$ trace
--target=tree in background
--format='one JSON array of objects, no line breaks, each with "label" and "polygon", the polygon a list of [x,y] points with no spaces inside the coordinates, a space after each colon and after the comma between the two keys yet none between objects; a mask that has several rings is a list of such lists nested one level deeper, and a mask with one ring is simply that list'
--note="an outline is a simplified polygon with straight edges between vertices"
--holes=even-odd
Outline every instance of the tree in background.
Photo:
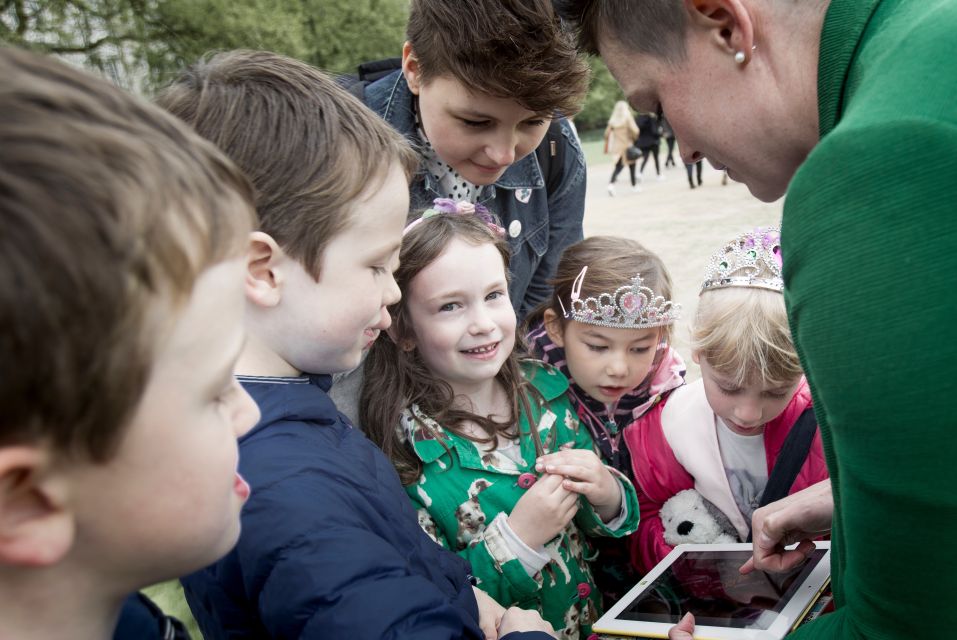
[{"label": "tree in background", "polygon": [[[304,60],[317,67],[338,72],[353,72],[359,62],[400,55],[409,8],[409,0],[0,0],[0,41],[62,56],[77,64],[99,71],[121,86],[145,93],[168,82],[172,77],[208,51],[247,48],[270,50]],[[582,110],[574,119],[580,132],[603,128],[615,102],[623,96],[601,59],[591,58],[592,85]]]},{"label": "tree in background", "polygon": [[589,91],[582,110],[575,118],[575,124],[579,131],[583,132],[594,129],[604,129],[616,101],[623,99],[623,95],[620,88],[600,58],[592,57],[588,60],[591,68],[591,78]]},{"label": "tree in background", "polygon": [[353,71],[358,62],[400,54],[408,12],[408,0],[0,0],[0,41],[62,56],[106,75],[122,86],[144,91],[166,83],[176,73],[208,51],[241,48],[267,49],[301,59],[318,67],[334,71]]}]

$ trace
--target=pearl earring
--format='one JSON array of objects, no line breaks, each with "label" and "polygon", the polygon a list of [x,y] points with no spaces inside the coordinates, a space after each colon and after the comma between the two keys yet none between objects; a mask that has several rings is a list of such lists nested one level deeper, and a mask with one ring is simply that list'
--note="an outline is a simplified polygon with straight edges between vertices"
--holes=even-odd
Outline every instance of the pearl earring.
[{"label": "pearl earring", "polygon": [[739,50],[734,55],[734,61],[739,65],[744,63],[746,59],[746,56],[744,52]]}]

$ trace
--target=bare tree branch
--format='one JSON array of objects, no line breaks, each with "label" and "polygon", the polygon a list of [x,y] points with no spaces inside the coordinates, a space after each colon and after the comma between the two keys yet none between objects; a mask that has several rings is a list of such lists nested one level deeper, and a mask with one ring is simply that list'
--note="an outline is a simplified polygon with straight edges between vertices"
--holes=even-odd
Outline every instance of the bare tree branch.
[{"label": "bare tree branch", "polygon": [[47,51],[57,54],[78,54],[91,53],[106,43],[119,44],[123,42],[140,41],[138,37],[134,35],[111,36],[103,37],[82,45],[53,45],[46,47]]},{"label": "bare tree branch", "polygon": [[14,0],[15,13],[17,20],[17,25],[15,33],[20,37],[22,37],[26,34],[28,27],[28,17],[24,5],[23,0]]}]

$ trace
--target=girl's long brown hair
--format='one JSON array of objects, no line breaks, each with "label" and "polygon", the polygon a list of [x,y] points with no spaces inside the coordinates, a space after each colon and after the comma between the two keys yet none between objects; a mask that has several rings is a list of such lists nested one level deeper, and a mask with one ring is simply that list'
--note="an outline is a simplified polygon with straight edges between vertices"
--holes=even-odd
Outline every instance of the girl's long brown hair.
[{"label": "girl's long brown hair", "polygon": [[[399,345],[415,342],[415,336],[404,297],[413,278],[442,254],[455,237],[474,245],[493,244],[500,253],[506,273],[510,256],[508,244],[477,216],[465,214],[440,214],[422,220],[405,234],[400,254],[400,266],[395,276],[404,298],[388,308],[394,322],[388,334],[382,333],[373,345],[364,364],[364,383],[360,394],[359,417],[366,434],[392,461],[405,485],[416,481],[422,470],[421,461],[401,439],[399,428],[401,411],[414,404],[448,431],[481,444],[494,446],[500,433],[511,439],[518,437],[518,420],[522,409],[530,416],[527,395],[532,388],[521,375],[518,355],[520,339],[516,334],[516,346],[496,376],[511,400],[510,418],[504,423],[454,407],[454,392],[449,384],[432,373],[422,360],[417,349],[402,350]],[[464,425],[466,421],[476,424],[486,433],[486,437],[476,437],[465,432]],[[536,448],[541,452],[541,445],[533,425]]]}]

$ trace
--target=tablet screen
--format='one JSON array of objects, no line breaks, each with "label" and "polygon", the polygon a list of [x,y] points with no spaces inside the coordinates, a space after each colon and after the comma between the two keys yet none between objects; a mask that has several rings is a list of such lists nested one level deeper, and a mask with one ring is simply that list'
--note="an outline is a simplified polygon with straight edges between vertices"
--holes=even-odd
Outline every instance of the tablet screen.
[{"label": "tablet screen", "polygon": [[741,576],[739,569],[751,556],[751,550],[729,551],[719,555],[704,551],[690,551],[681,555],[632,602],[617,615],[617,619],[676,624],[685,613],[690,611],[694,614],[697,624],[716,627],[767,629],[781,611],[795,592],[827,553],[826,549],[817,548],[811,555],[809,561],[789,572],[773,574],[757,571]]}]

